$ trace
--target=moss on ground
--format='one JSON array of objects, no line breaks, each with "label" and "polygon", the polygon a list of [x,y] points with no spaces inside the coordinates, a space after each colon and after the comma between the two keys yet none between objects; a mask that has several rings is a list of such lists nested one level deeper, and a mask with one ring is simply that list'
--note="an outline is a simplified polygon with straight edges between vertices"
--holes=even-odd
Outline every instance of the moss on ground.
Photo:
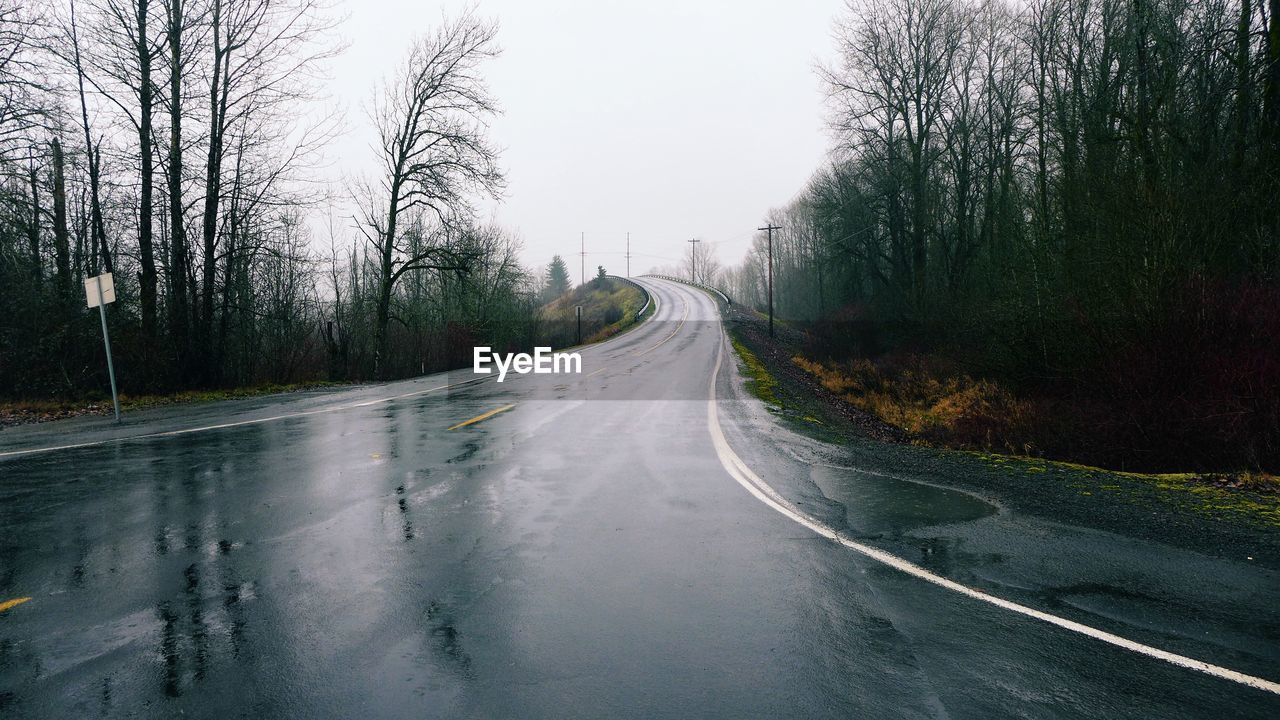
[{"label": "moss on ground", "polygon": [[735,337],[730,335],[731,342],[740,359],[744,372],[747,376],[746,387],[749,392],[770,406],[771,410],[781,410],[781,403],[778,397],[778,382],[768,371],[760,359]]},{"label": "moss on ground", "polygon": [[1065,482],[1082,496],[1095,498],[1101,502],[1122,500],[1139,504],[1159,503],[1202,517],[1275,529],[1280,529],[1280,495],[1269,487],[1274,478],[1256,481],[1253,487],[1219,487],[1204,476],[1196,473],[1141,473],[1110,470],[1074,463],[985,452],[962,451],[995,468],[1033,473],[1048,473],[1061,474]]}]

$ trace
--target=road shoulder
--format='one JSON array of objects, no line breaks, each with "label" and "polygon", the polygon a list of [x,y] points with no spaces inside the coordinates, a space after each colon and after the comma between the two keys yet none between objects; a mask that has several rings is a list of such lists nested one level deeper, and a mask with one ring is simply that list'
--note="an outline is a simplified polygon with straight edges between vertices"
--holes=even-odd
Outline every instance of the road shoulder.
[{"label": "road shoulder", "polygon": [[797,372],[784,350],[768,342],[740,309],[725,312],[726,330],[732,340],[739,369],[747,381],[747,390],[766,402],[772,415],[788,428],[810,438],[834,445],[873,463],[908,467],[929,482],[970,492],[1016,512],[1067,524],[1158,542],[1212,556],[1242,560],[1280,570],[1280,498],[1269,494],[1217,488],[1177,475],[1155,476],[1115,472],[1030,458],[1019,458],[992,453],[939,449],[914,444],[903,432],[840,401]]}]

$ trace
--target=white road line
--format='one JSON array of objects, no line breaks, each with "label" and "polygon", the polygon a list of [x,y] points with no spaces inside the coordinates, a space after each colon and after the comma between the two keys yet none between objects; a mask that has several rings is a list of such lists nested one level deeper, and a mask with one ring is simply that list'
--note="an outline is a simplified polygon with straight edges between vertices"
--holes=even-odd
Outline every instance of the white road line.
[{"label": "white road line", "polygon": [[801,512],[754,473],[730,447],[722,431],[718,418],[716,394],[716,382],[724,354],[724,340],[722,336],[716,362],[711,378],[707,420],[716,453],[724,469],[743,487],[760,501],[799,524],[818,534],[899,571],[960,594],[1146,656],[1271,693],[1280,695],[1280,683],[1253,676],[1150,646],[1080,623],[1013,602],[961,584],[933,573],[900,557],[842,536],[838,531]]},{"label": "white road line", "polygon": [[284,414],[273,416],[162,432],[132,435],[87,442],[55,446],[0,452],[0,458],[13,457],[103,445],[111,443],[144,439],[168,437],[263,423],[364,407],[425,394],[441,390],[479,382],[489,378],[485,377],[436,386],[431,388],[349,404]]}]

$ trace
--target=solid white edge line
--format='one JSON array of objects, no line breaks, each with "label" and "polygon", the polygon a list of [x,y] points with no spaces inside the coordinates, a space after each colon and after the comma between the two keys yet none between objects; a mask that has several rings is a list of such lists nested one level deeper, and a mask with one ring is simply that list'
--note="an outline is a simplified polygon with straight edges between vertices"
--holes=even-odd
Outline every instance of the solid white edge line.
[{"label": "solid white edge line", "polygon": [[725,438],[718,419],[716,385],[724,354],[724,339],[722,335],[715,365],[711,378],[707,420],[714,447],[723,468],[745,489],[762,502],[797,523],[825,537],[867,557],[902,572],[954,592],[1136,653],[1274,694],[1280,695],[1280,683],[1253,676],[1147,645],[1077,622],[1007,600],[961,584],[936,574],[892,554],[845,537],[834,529],[799,511],[753,472],[734,452]]},{"label": "solid white edge line", "polygon": [[206,431],[258,424],[281,420],[327,413],[370,406],[487,380],[487,376],[401,394],[354,403],[284,414],[262,418],[255,418],[218,424],[160,432],[126,436],[73,444],[0,452],[0,458],[13,457],[103,445],[112,443],[154,438],[169,437]]}]

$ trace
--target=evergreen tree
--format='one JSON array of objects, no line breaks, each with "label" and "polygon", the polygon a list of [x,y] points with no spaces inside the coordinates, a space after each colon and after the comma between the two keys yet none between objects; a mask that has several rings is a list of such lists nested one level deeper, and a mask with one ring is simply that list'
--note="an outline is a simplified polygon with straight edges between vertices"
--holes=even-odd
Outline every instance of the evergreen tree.
[{"label": "evergreen tree", "polygon": [[565,294],[570,288],[570,281],[566,263],[561,256],[555,254],[548,268],[544,290],[544,300],[551,301]]}]

